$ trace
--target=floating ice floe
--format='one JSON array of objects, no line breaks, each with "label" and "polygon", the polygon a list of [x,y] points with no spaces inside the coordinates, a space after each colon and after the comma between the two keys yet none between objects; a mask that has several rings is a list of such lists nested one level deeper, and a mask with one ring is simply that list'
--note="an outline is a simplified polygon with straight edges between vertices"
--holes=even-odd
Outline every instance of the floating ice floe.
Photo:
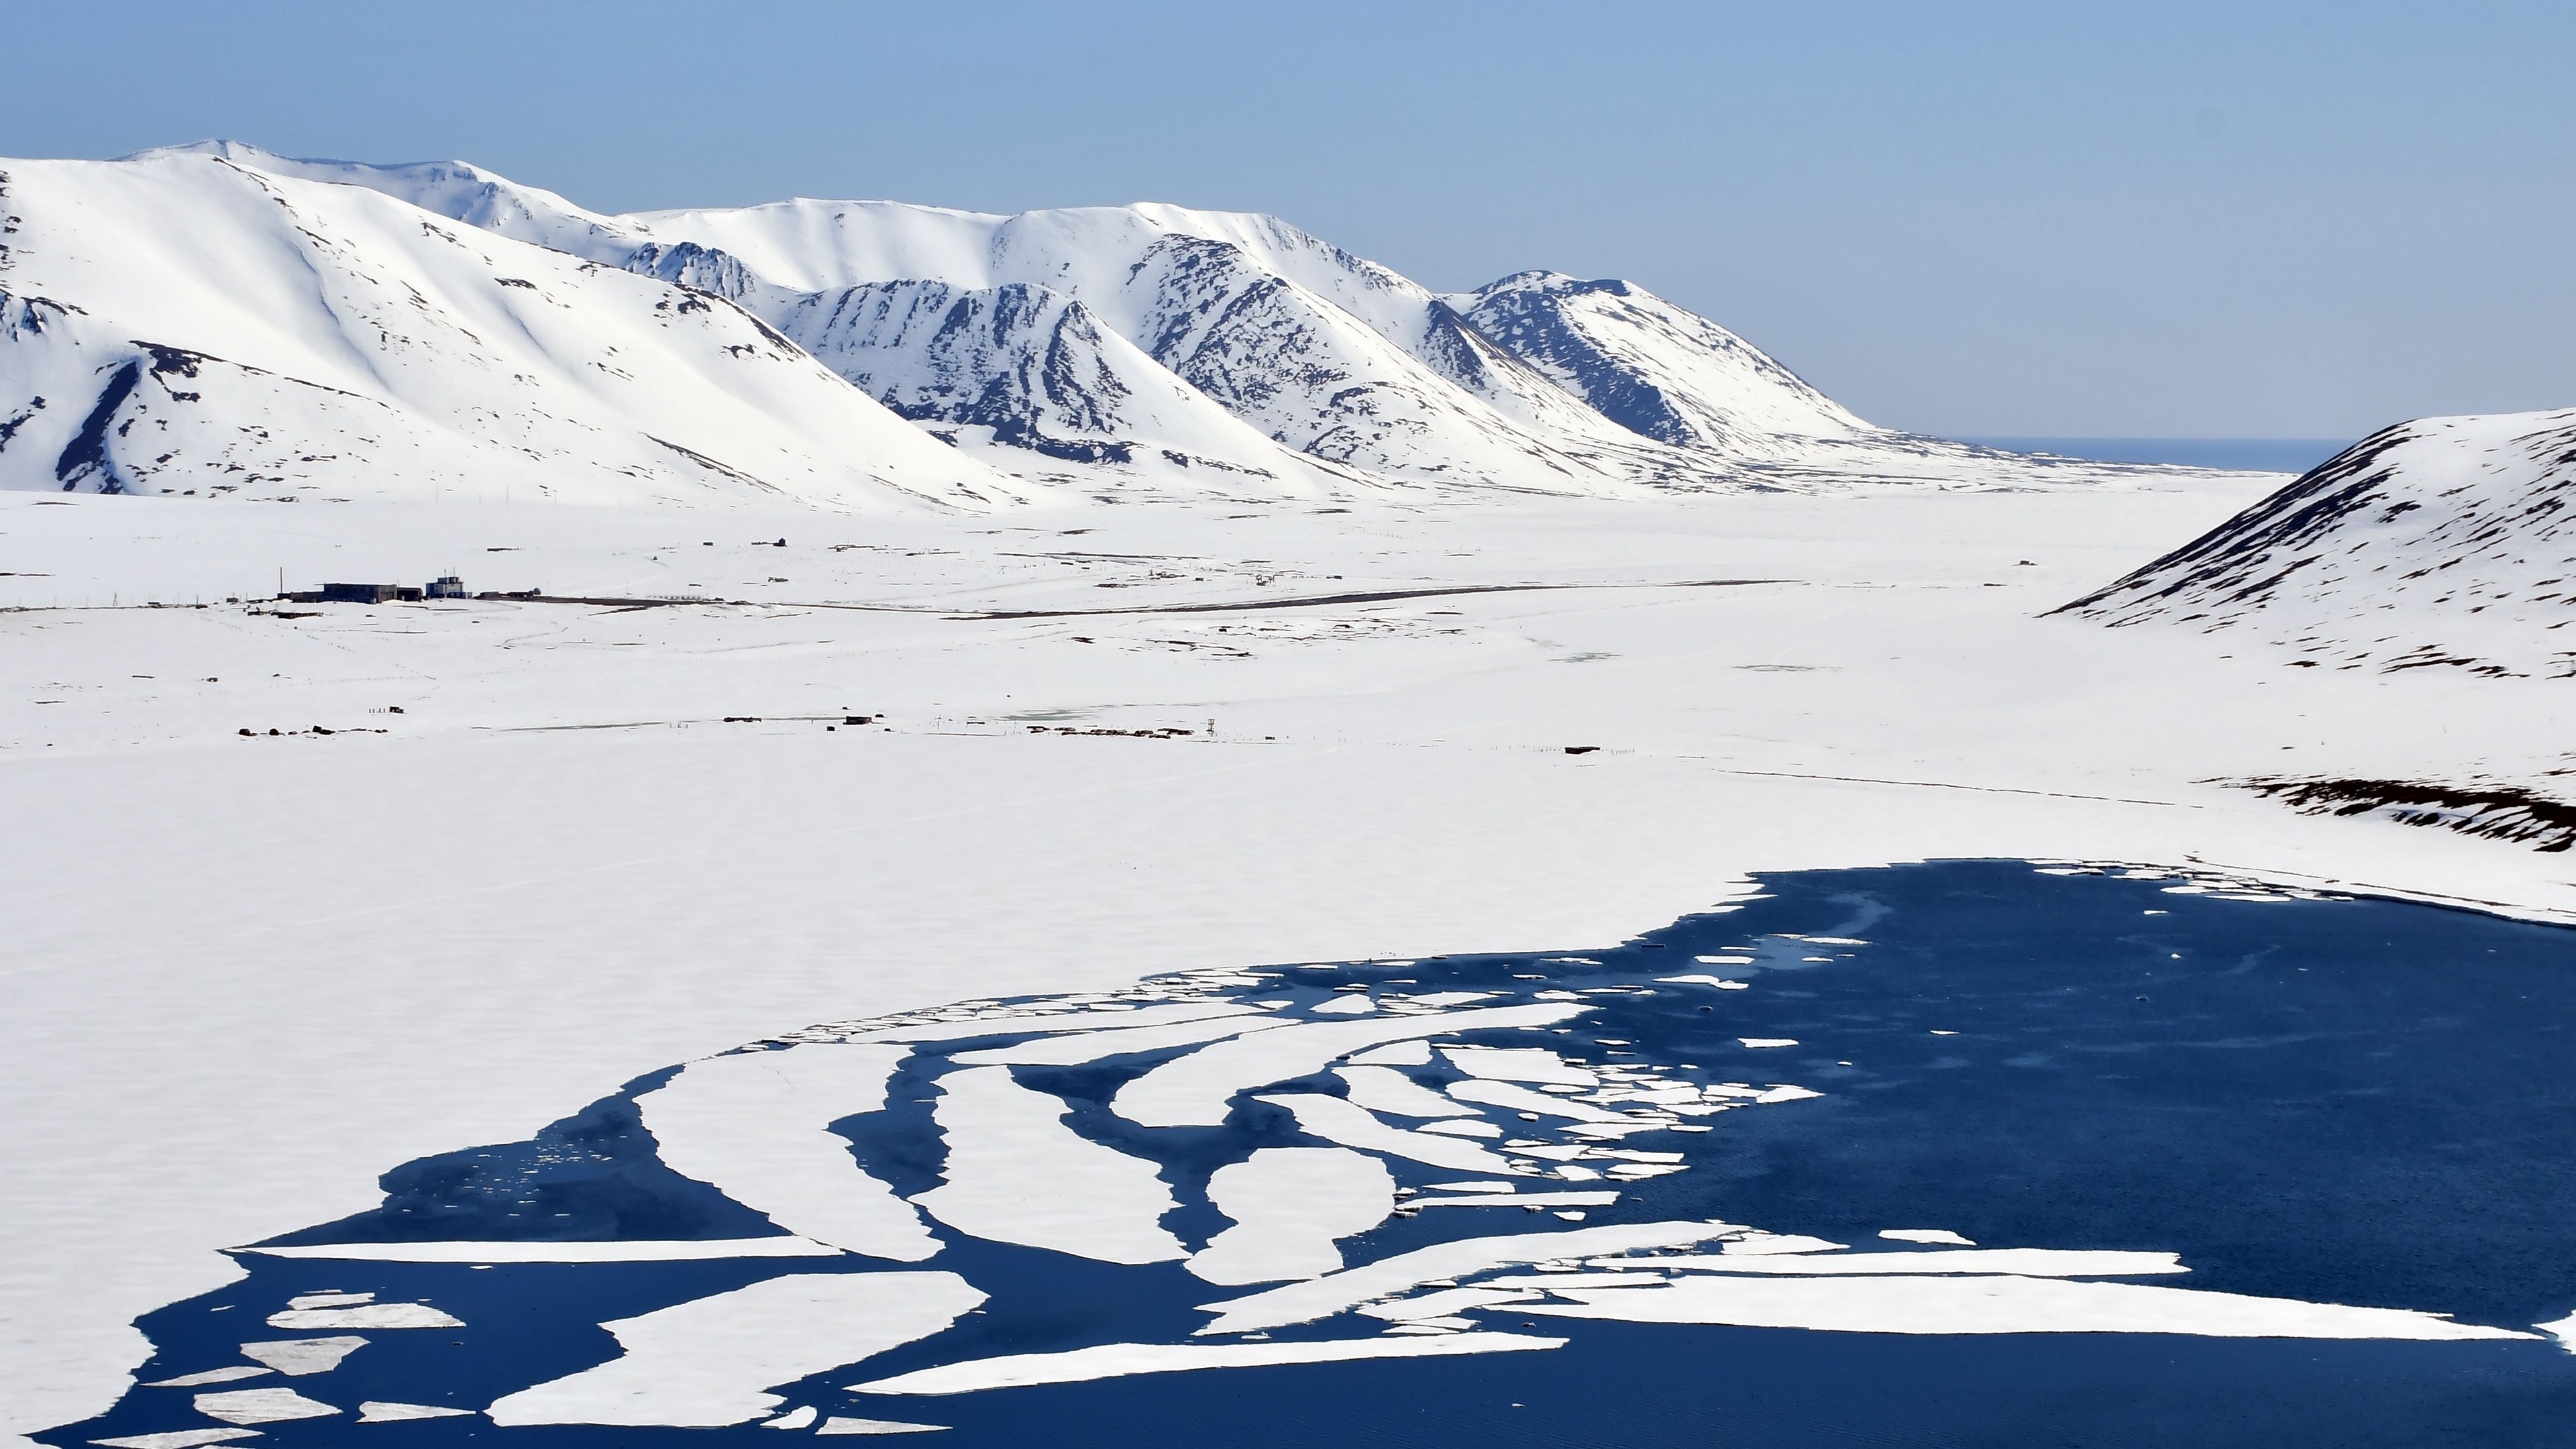
[{"label": "floating ice floe", "polygon": [[2548,1323],[2536,1325],[2537,1330],[2558,1340],[2561,1347],[2572,1354],[2576,1354],[2576,1313]]},{"label": "floating ice floe", "polygon": [[242,1354],[289,1376],[306,1376],[334,1370],[350,1353],[367,1344],[368,1339],[349,1335],[317,1338],[258,1342],[238,1345]]},{"label": "floating ice floe", "polygon": [[461,1408],[390,1401],[370,1401],[361,1402],[358,1420],[360,1424],[413,1421],[440,1418],[469,1416],[473,1411]]},{"label": "floating ice floe", "polygon": [[379,1303],[340,1308],[287,1310],[272,1314],[265,1321],[272,1328],[303,1331],[334,1329],[413,1329],[462,1327],[462,1321],[434,1307],[418,1303]]},{"label": "floating ice floe", "polygon": [[2278,1338],[2445,1340],[2533,1338],[2533,1334],[2450,1321],[2444,1316],[2411,1310],[2357,1307],[2150,1285],[2011,1276],[1889,1276],[1783,1278],[1687,1276],[1655,1289],[1569,1288],[1566,1301],[1524,1305],[1517,1311],[1555,1316],[1895,1334],[1970,1334],[2087,1332]]},{"label": "floating ice floe", "polygon": [[1475,1114],[1475,1107],[1463,1106],[1390,1067],[1375,1065],[1352,1065],[1336,1068],[1334,1074],[1344,1082],[1349,1100],[1373,1112],[1413,1118],[1441,1118]]},{"label": "floating ice floe", "polygon": [[2040,1248],[1854,1252],[1821,1250],[1806,1246],[1800,1250],[1740,1251],[1731,1243],[1728,1252],[1717,1255],[1667,1255],[1639,1261],[1638,1265],[1659,1270],[1736,1274],[1810,1276],[2001,1274],[2035,1277],[2120,1277],[2186,1273],[2177,1253],[2155,1251],[2051,1249]]},{"label": "floating ice floe", "polygon": [[1565,1339],[1483,1332],[1437,1337],[1379,1337],[1356,1340],[1214,1344],[1108,1344],[1055,1353],[1024,1354],[961,1362],[849,1386],[854,1391],[881,1394],[949,1395],[1006,1387],[1077,1382],[1155,1373],[1386,1358],[1403,1358],[1554,1349],[1565,1344]]},{"label": "floating ice floe", "polygon": [[1607,1206],[1617,1201],[1620,1195],[1614,1191],[1544,1191],[1540,1192],[1505,1194],[1468,1194],[1417,1198],[1415,1206],[1519,1206],[1529,1208],[1552,1207],[1584,1207]]},{"label": "floating ice floe", "polygon": [[[1689,1218],[1690,1184],[1658,1182],[1711,1156],[1709,1118],[1821,1096],[1798,1083],[1713,1082],[1698,1064],[1656,1058],[1800,1044],[1789,1038],[1738,1037],[1726,1003],[1599,971],[1576,992],[1533,972],[1529,988],[1401,994],[1398,980],[1319,997],[1316,968],[1163,981],[1130,993],[963,1005],[802,1031],[690,1065],[635,1100],[663,1163],[776,1222],[778,1235],[691,1240],[378,1242],[250,1247],[281,1276],[294,1261],[569,1265],[583,1283],[623,1284],[758,1282],[603,1324],[620,1356],[500,1397],[487,1410],[496,1425],[766,1426],[836,1435],[935,1432],[941,1425],[841,1416],[781,1396],[801,1379],[846,1366],[861,1393],[939,1394],[1189,1370],[1553,1348],[1563,1339],[1495,1332],[1494,1315],[1902,1333],[2123,1332],[2420,1339],[2530,1337],[2409,1310],[2352,1308],[2115,1280],[2185,1274],[2169,1251],[1982,1247],[1950,1229],[1887,1228],[1870,1251],[1809,1235]],[[458,1325],[440,1309],[337,1288],[319,1266],[271,1323],[293,1329]],[[1064,1270],[1097,1280],[1101,1322],[1068,1322],[1051,1288],[1022,1301],[1003,1272]],[[243,1344],[244,1355],[294,1374],[322,1373],[365,1341],[353,1336]],[[1175,1335],[1172,1262],[1238,1296],[1198,1306],[1208,1319],[1186,1342],[1096,1342]],[[1012,1244],[1145,1270],[1123,1279],[1095,1267],[1027,1268],[1030,1256],[976,1252],[976,1244]],[[365,1424],[467,1412],[386,1398],[360,1406]],[[692,1198],[662,1232],[745,1227]],[[161,1382],[190,1389],[272,1371],[243,1364]],[[279,1388],[242,1404],[337,1411]],[[616,1265],[694,1261],[713,1268],[622,1274]],[[1333,1338],[1273,1343],[1269,1332],[1302,1323]],[[1693,973],[1651,980],[1726,989],[1743,984]],[[896,1270],[946,1251],[959,1272]],[[1567,1228],[1591,1215],[1682,1219]],[[403,1390],[422,1401],[459,1397],[451,1383]],[[1511,1224],[1537,1230],[1438,1239]],[[434,1272],[397,1280],[428,1295]],[[878,1113],[846,1137],[831,1124]],[[909,1344],[897,1366],[866,1361]]]},{"label": "floating ice floe", "polygon": [[1595,1123],[1619,1123],[1633,1120],[1622,1114],[1562,1097],[1534,1092],[1510,1082],[1472,1078],[1450,1084],[1446,1091],[1452,1097],[1462,1101],[1503,1107],[1521,1112]]},{"label": "floating ice floe", "polygon": [[1423,1066],[1431,1062],[1431,1048],[1426,1040],[1416,1038],[1383,1046],[1352,1054],[1347,1060],[1354,1065],[1395,1066]]},{"label": "floating ice floe", "polygon": [[[1492,1285],[1479,1285],[1474,1287],[1451,1288],[1385,1302],[1363,1305],[1357,1310],[1362,1314],[1392,1322],[1424,1322],[1447,1319],[1462,1311],[1534,1300],[1538,1294]],[[1457,1319],[1457,1323],[1469,1323],[1473,1320]]]},{"label": "floating ice floe", "polygon": [[1392,1127],[1345,1099],[1306,1092],[1261,1095],[1255,1100],[1287,1109],[1294,1117],[1300,1132],[1340,1145],[1363,1149],[1453,1170],[1521,1173],[1509,1160],[1475,1144],[1433,1132],[1447,1124],[1434,1123],[1421,1132]]},{"label": "floating ice floe", "polygon": [[1703,985],[1722,990],[1737,990],[1748,989],[1749,983],[1741,981],[1726,979],[1703,973],[1691,973],[1672,976],[1656,977],[1657,981],[1669,984],[1690,984]]},{"label": "floating ice floe", "polygon": [[742,1423],[775,1411],[783,1400],[765,1390],[938,1333],[987,1296],[953,1273],[904,1271],[856,1273],[796,1273],[603,1325],[624,1352],[607,1363],[502,1397],[486,1411],[501,1426],[578,1423],[633,1426],[713,1427]]},{"label": "floating ice floe", "polygon": [[196,1395],[192,1406],[202,1415],[236,1425],[264,1424],[336,1415],[341,1412],[337,1407],[306,1397],[288,1388],[265,1388],[228,1391]]},{"label": "floating ice floe", "polygon": [[1728,1256],[1758,1256],[1842,1251],[1847,1245],[1818,1237],[1795,1234],[1783,1234],[1748,1229],[1728,1238],[1720,1250]]},{"label": "floating ice floe", "polygon": [[276,1370],[265,1366],[233,1365],[145,1383],[141,1387],[162,1388],[192,1388],[268,1375]]},{"label": "floating ice floe", "polygon": [[886,1184],[862,1171],[845,1140],[825,1130],[831,1121],[884,1108],[888,1079],[909,1048],[882,1044],[811,1043],[780,1050],[736,1052],[690,1063],[665,1086],[635,1099],[662,1161],[676,1171],[711,1185],[801,1237],[865,1255],[916,1263],[937,1253],[939,1244],[915,1211]]},{"label": "floating ice floe", "polygon": [[1146,1127],[1222,1125],[1229,1101],[1241,1091],[1313,1074],[1340,1057],[1389,1042],[1473,1030],[1553,1024],[1591,1009],[1582,1005],[1545,1003],[1426,1014],[1398,1020],[1377,1019],[1346,1022],[1311,1022],[1214,1043],[1157,1066],[1121,1089],[1110,1104],[1119,1115]]},{"label": "floating ice floe", "polygon": [[1202,1043],[1286,1025],[1292,1020],[1271,1016],[1247,1007],[1234,1012],[1208,1014],[1205,1018],[1161,1025],[1106,1029],[1033,1038],[1017,1044],[954,1053],[951,1060],[964,1064],[1078,1065],[1117,1056]]},{"label": "floating ice floe", "polygon": [[844,1249],[791,1234],[753,1238],[666,1241],[644,1240],[564,1241],[432,1241],[266,1246],[230,1250],[282,1258],[423,1263],[606,1263],[746,1258],[842,1256]]},{"label": "floating ice floe", "polygon": [[1228,1285],[1319,1277],[1345,1266],[1338,1241],[1383,1223],[1395,1207],[1395,1182],[1380,1159],[1337,1148],[1265,1148],[1213,1172],[1208,1183],[1208,1199],[1235,1224],[1213,1236],[1186,1264],[1190,1272],[1206,1281]]},{"label": "floating ice floe", "polygon": [[1503,1136],[1500,1128],[1480,1117],[1466,1119],[1448,1119],[1428,1122],[1418,1130],[1424,1132],[1489,1139]]},{"label": "floating ice floe", "polygon": [[1244,1333],[1311,1321],[1442,1279],[1456,1279],[1496,1268],[1649,1248],[1690,1246],[1744,1231],[1739,1225],[1712,1220],[1621,1225],[1453,1240],[1356,1266],[1320,1279],[1296,1283],[1201,1307],[1216,1318],[1196,1332],[1201,1335]]},{"label": "floating ice floe", "polygon": [[199,1428],[195,1429],[96,1439],[87,1442],[110,1449],[198,1449],[203,1446],[263,1437],[261,1431],[243,1428]]},{"label": "floating ice floe", "polygon": [[1507,1048],[1443,1046],[1440,1052],[1455,1068],[1473,1077],[1512,1082],[1556,1084],[1588,1088],[1599,1085],[1599,1077],[1595,1072],[1565,1060],[1554,1051],[1544,1048]]},{"label": "floating ice floe", "polygon": [[912,1199],[948,1226],[981,1238],[1059,1251],[1108,1262],[1138,1264],[1188,1257],[1187,1248],[1157,1222],[1178,1205],[1153,1163],[1082,1137],[1063,1122],[1069,1107],[1062,1099],[1018,1085],[1007,1067],[984,1065],[941,1076],[934,1117],[948,1144],[944,1184]]}]

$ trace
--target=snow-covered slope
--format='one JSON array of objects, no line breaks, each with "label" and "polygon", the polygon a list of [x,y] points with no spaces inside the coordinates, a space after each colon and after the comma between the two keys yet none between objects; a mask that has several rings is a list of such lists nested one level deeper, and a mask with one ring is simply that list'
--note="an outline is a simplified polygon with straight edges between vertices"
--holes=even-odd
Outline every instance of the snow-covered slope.
[{"label": "snow-covered slope", "polygon": [[2576,618],[2576,409],[2415,420],[2376,433],[2211,532],[2064,608],[2115,625],[2164,622],[2243,634],[2296,650],[2301,664],[2391,670],[2444,666],[2488,674],[2576,675],[2576,637],[2563,632]]},{"label": "snow-covered slope", "polygon": [[1730,332],[1622,280],[1585,281],[1553,272],[1533,271],[1508,276],[1456,301],[1471,326],[1610,419],[1642,435],[1679,446],[1778,452],[1787,439],[1852,438],[1881,433]]},{"label": "snow-covered slope", "polygon": [[590,502],[718,502],[766,495],[836,508],[1006,505],[1031,491],[921,434],[741,309],[719,299],[439,219],[370,191],[253,171],[219,156],[171,154],[125,162],[0,162],[0,200],[11,219],[0,252],[8,319],[0,339],[0,487],[275,497],[514,497]]},{"label": "snow-covered slope", "polygon": [[[119,165],[140,172],[217,164],[268,176],[300,205],[365,192],[532,247],[726,298],[877,399],[953,445],[950,465],[989,465],[1036,494],[1115,496],[1348,497],[1376,490],[1642,496],[1662,491],[1837,490],[1883,484],[1987,488],[2130,481],[2171,471],[2015,455],[1881,429],[1860,420],[1732,333],[1629,284],[1523,272],[1470,295],[1446,297],[1272,217],[1148,204],[987,214],[889,202],[795,200],[751,207],[606,215],[458,161],[387,166],[284,158],[236,143],[210,142],[142,154]],[[176,252],[154,259],[221,291],[222,258]],[[337,456],[336,434],[295,427],[305,454]],[[217,327],[184,347],[241,361]],[[146,229],[183,227],[188,204],[175,198]],[[409,402],[406,424],[438,425]],[[360,270],[358,247],[331,264]]]},{"label": "snow-covered slope", "polygon": [[2018,455],[1880,428],[1863,421],[1727,330],[1623,281],[1584,282],[1547,272],[1519,273],[1472,294],[1447,298],[1272,217],[1149,204],[994,215],[896,203],[798,200],[746,208],[642,213],[628,219],[660,238],[685,238],[734,257],[753,274],[796,289],[926,277],[972,288],[1027,281],[1071,294],[1172,371],[1287,445],[1395,476],[1569,492],[1762,487],[1827,488],[1872,481],[1959,486],[2040,486],[2150,477],[2160,470]]},{"label": "snow-covered slope", "polygon": [[1342,496],[1380,486],[1371,476],[1293,450],[1253,429],[1105,326],[1083,304],[1053,290],[1021,282],[973,289],[919,279],[801,293],[766,283],[730,253],[683,242],[643,244],[625,259],[626,268],[728,297],[763,317],[816,358],[899,414],[1008,470],[1133,494],[1138,485],[1222,496]]},{"label": "snow-covered slope", "polygon": [[389,164],[286,157],[237,141],[210,140],[143,151],[125,159],[143,161],[172,156],[214,156],[275,176],[370,189],[486,231],[598,261],[615,263],[635,247],[634,224],[622,218],[590,212],[553,192],[511,181],[461,160]]},{"label": "snow-covered slope", "polygon": [[1629,493],[1640,485],[1729,486],[1722,459],[1661,446],[1613,424],[1465,326],[1447,305],[1416,284],[1266,217],[1150,205],[1035,211],[1008,217],[894,203],[796,200],[751,208],[645,213],[632,220],[662,242],[690,241],[733,258],[754,277],[811,294],[918,279],[976,291],[1017,284],[1043,287],[1075,299],[1167,371],[1286,447],[1404,481],[1580,493]]}]

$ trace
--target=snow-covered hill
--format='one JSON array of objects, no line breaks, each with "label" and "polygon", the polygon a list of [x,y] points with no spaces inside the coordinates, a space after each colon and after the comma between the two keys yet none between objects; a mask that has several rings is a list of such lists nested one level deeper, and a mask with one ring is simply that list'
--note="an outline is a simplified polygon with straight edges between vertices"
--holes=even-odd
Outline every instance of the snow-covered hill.
[{"label": "snow-covered hill", "polygon": [[2489,674],[2576,676],[2576,637],[2562,631],[2576,620],[2576,409],[2415,420],[2376,433],[2209,533],[2062,609],[2118,626],[2155,622],[2237,633],[2294,650],[2301,665],[2390,671],[2439,666]]},{"label": "snow-covered hill", "polygon": [[836,508],[1008,505],[1033,493],[896,418],[754,317],[718,298],[442,220],[371,191],[255,171],[218,156],[164,155],[125,162],[0,162],[0,201],[10,219],[0,249],[0,486],[279,498],[464,496],[598,502],[718,502],[768,496]]},{"label": "snow-covered hill", "polygon": [[[461,162],[380,165],[282,158],[235,142],[203,142],[108,163],[11,163],[32,197],[0,287],[66,309],[0,367],[31,441],[0,463],[0,484],[405,494],[451,488],[562,497],[673,498],[736,487],[855,507],[873,487],[974,507],[1053,497],[1331,498],[1533,492],[1592,496],[1901,485],[1992,488],[2129,481],[2169,471],[2007,454],[1870,426],[1729,331],[1630,285],[1529,272],[1450,298],[1271,217],[1145,204],[994,215],[888,202],[796,200],[745,208],[607,215]],[[96,465],[76,481],[64,452],[109,389],[119,391]],[[145,384],[177,374],[136,340],[203,356],[216,376],[202,388]],[[135,444],[131,421],[149,411],[152,439],[198,429],[183,449]],[[373,431],[338,415],[352,407],[389,410]],[[441,255],[436,286],[417,284],[428,248]],[[787,369],[748,387],[753,356]],[[481,259],[479,279],[460,273],[458,249]],[[274,376],[253,385],[213,359]],[[80,419],[64,424],[64,396],[84,399]],[[523,296],[545,274],[550,306]],[[278,210],[242,203],[248,185]]]}]

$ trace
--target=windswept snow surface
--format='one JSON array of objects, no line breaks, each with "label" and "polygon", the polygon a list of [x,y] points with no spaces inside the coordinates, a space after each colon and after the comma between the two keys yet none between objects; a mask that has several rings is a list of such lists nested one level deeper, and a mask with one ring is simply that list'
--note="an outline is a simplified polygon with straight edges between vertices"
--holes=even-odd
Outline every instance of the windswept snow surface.
[{"label": "windswept snow surface", "polygon": [[2545,412],[2419,419],[2379,431],[2202,536],[2065,607],[2067,611],[2114,626],[2158,624],[2271,646],[2301,665],[2341,670],[2449,672],[2576,679],[2576,640],[2560,632],[2576,619],[2576,409]]}]

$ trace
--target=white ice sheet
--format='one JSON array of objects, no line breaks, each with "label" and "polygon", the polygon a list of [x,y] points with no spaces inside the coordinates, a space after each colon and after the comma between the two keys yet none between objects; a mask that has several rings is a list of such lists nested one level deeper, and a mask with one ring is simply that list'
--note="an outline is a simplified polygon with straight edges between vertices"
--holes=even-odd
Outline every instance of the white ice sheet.
[{"label": "white ice sheet", "polygon": [[974,1236],[1058,1251],[1109,1262],[1137,1264],[1184,1258],[1188,1249],[1158,1222],[1179,1205],[1155,1164],[1082,1137],[1062,1121],[1069,1108],[1060,1097],[1018,1086],[1008,1067],[984,1065],[942,1075],[933,1115],[948,1147],[943,1184],[912,1199],[947,1225]]},{"label": "white ice sheet", "polygon": [[1388,1066],[1351,1065],[1335,1068],[1335,1074],[1345,1083],[1349,1100],[1370,1111],[1414,1118],[1442,1118],[1474,1114],[1475,1108],[1465,1107]]},{"label": "white ice sheet", "polygon": [[753,1238],[688,1240],[535,1241],[431,1241],[308,1245],[243,1248],[234,1252],[303,1259],[431,1263],[577,1263],[671,1261],[728,1258],[829,1257],[842,1255],[843,1249],[791,1234]]},{"label": "white ice sheet", "polygon": [[1287,1024],[1247,1007],[1238,1012],[1157,1026],[1099,1030],[1036,1038],[1009,1046],[954,1053],[951,1059],[962,1064],[1072,1065],[1096,1061],[1112,1056],[1206,1042]]},{"label": "white ice sheet", "polygon": [[794,1273],[603,1325],[624,1351],[607,1363],[504,1396],[489,1407],[489,1416],[503,1426],[570,1423],[639,1426],[711,1427],[742,1423],[772,1412],[784,1401],[764,1390],[937,1333],[986,1297],[959,1276],[944,1272],[897,1271],[869,1273]]},{"label": "white ice sheet", "polygon": [[300,1331],[339,1329],[427,1329],[461,1327],[461,1320],[430,1305],[415,1303],[377,1303],[337,1308],[286,1310],[269,1315],[266,1321],[269,1327]]},{"label": "white ice sheet", "polygon": [[328,1372],[336,1368],[351,1353],[367,1344],[367,1339],[353,1335],[246,1343],[239,1345],[241,1354],[289,1376],[302,1376]]},{"label": "white ice sheet", "polygon": [[2149,1250],[1971,1249],[1948,1251],[1908,1252],[1845,1252],[1697,1255],[1678,1255],[1647,1260],[1640,1266],[1719,1273],[1803,1276],[2001,1274],[2040,1277],[2116,1277],[2187,1273],[2177,1254]]},{"label": "white ice sheet", "polygon": [[1552,1050],[1541,1048],[1504,1048],[1453,1046],[1440,1049],[1452,1064],[1470,1076],[1502,1081],[1594,1087],[1600,1083],[1597,1073],[1568,1062]]},{"label": "white ice sheet", "polygon": [[474,1412],[469,1409],[391,1401],[370,1401],[361,1402],[358,1422],[362,1424],[413,1421],[426,1419],[467,1416]]},{"label": "white ice sheet", "polygon": [[1207,1281],[1227,1285],[1316,1277],[1339,1270],[1344,1262],[1337,1241],[1377,1226],[1392,1213],[1395,1181],[1378,1158],[1338,1148],[1260,1148],[1243,1161],[1220,1167],[1209,1177],[1209,1200],[1235,1224],[1215,1235],[1187,1264],[1190,1272]]},{"label": "white ice sheet", "polygon": [[1392,1155],[1448,1169],[1525,1175],[1506,1158],[1462,1138],[1392,1127],[1346,1099],[1313,1093],[1264,1094],[1255,1100],[1286,1108],[1294,1115],[1300,1131],[1336,1144]]},{"label": "white ice sheet", "polygon": [[192,1404],[198,1413],[236,1425],[253,1425],[331,1416],[342,1412],[335,1406],[303,1395],[291,1389],[280,1387],[196,1394]]},{"label": "white ice sheet", "polygon": [[2344,1306],[2149,1285],[2019,1277],[1887,1277],[1788,1278],[1690,1277],[1656,1289],[1567,1289],[1574,1302],[1528,1304],[1521,1311],[1573,1317],[1904,1334],[2083,1332],[2154,1333],[2228,1337],[2437,1340],[2533,1338],[2538,1335],[2450,1321],[2442,1315],[2398,1309]]},{"label": "white ice sheet", "polygon": [[1217,1368],[1239,1368],[1383,1358],[1403,1358],[1554,1349],[1566,1340],[1501,1333],[1471,1333],[1437,1337],[1391,1337],[1313,1342],[1264,1342],[1221,1344],[1109,1344],[1058,1353],[1016,1355],[941,1366],[850,1386],[867,1393],[941,1395],[1026,1385],[1077,1382],[1142,1374]]},{"label": "white ice sheet", "polygon": [[1500,1267],[1655,1247],[1684,1247],[1744,1230],[1737,1225],[1713,1220],[1620,1225],[1454,1240],[1365,1264],[1320,1279],[1287,1285],[1200,1307],[1217,1316],[1197,1332],[1202,1335],[1259,1331],[1317,1319],[1436,1280],[1453,1279]]},{"label": "white ice sheet", "polygon": [[705,1182],[799,1236],[857,1253],[915,1263],[936,1254],[939,1244],[910,1205],[860,1167],[848,1142],[826,1130],[828,1122],[884,1108],[887,1079],[910,1049],[885,1044],[814,1043],[777,1051],[732,1053],[692,1062],[664,1086],[636,1099],[665,1165]]},{"label": "white ice sheet", "polygon": [[1575,1004],[1551,1003],[1432,1013],[1409,1017],[1338,1022],[1311,1022],[1213,1044],[1162,1064],[1123,1087],[1111,1104],[1118,1113],[1145,1126],[1220,1125],[1224,1120],[1228,1101],[1239,1092],[1318,1071],[1338,1057],[1391,1042],[1464,1032],[1558,1023],[1591,1008]]}]

